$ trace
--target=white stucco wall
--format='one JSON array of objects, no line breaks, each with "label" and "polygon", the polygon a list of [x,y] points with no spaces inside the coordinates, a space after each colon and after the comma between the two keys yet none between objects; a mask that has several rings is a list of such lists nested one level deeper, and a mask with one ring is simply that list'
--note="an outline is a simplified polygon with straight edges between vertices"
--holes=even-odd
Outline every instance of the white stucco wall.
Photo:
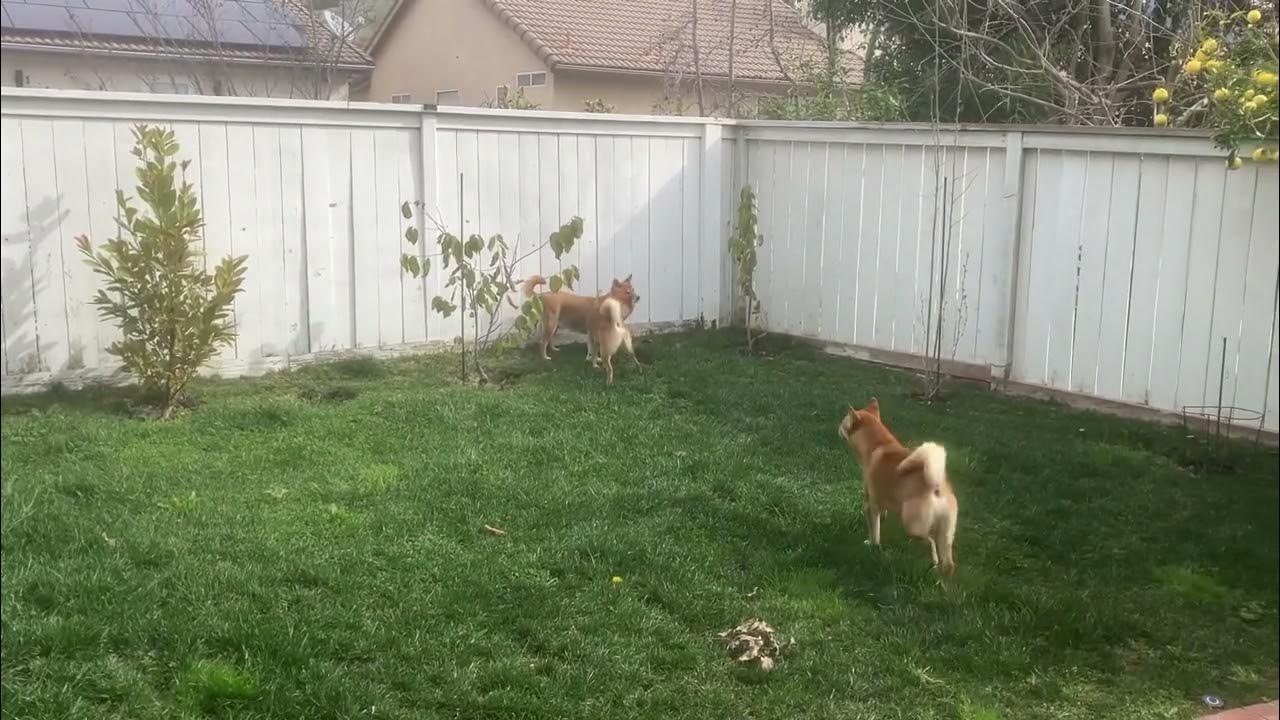
[{"label": "white stucco wall", "polygon": [[316,83],[317,69],[279,65],[220,62],[171,61],[98,54],[38,51],[5,46],[0,54],[0,85],[16,86],[16,72],[22,71],[25,86],[37,88],[218,95],[216,87],[221,79],[221,94],[260,97],[293,98],[344,98],[349,73],[337,72],[332,83]]}]

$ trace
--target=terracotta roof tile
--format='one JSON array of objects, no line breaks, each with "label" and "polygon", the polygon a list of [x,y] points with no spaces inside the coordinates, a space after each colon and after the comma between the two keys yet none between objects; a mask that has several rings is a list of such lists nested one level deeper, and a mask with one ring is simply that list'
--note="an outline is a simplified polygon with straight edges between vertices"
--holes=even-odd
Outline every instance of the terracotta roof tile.
[{"label": "terracotta roof tile", "polygon": [[[687,74],[694,73],[692,3],[687,0],[482,0],[507,23],[553,68],[564,66]],[[779,81],[795,75],[805,63],[821,63],[824,51],[823,39],[807,26],[796,10],[780,0],[738,0],[735,20],[734,73],[737,78]],[[699,60],[704,76],[728,76],[730,4],[727,0],[703,0],[699,3],[698,28]],[[772,45],[770,41],[770,10],[773,17]]]},{"label": "terracotta roof tile", "polygon": [[102,35],[43,32],[3,28],[2,44],[79,50],[95,53],[130,53],[183,58],[281,62],[294,64],[331,63],[337,66],[372,70],[373,62],[365,52],[338,38],[319,17],[313,16],[301,5],[293,0],[279,0],[282,11],[292,13],[303,21],[310,46],[294,49],[249,45],[218,45],[208,42],[194,42]]}]

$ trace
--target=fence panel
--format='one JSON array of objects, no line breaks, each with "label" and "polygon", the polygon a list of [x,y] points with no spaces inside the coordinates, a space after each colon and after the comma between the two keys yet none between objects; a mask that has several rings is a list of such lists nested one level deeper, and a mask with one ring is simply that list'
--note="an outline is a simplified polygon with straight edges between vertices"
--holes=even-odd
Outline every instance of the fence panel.
[{"label": "fence panel", "polygon": [[[100,242],[114,233],[115,190],[135,185],[131,124],[150,121],[174,128],[205,215],[204,246],[211,261],[227,255],[250,255],[245,291],[235,302],[238,339],[213,364],[223,374],[255,373],[330,351],[381,351],[455,339],[472,331],[429,310],[430,298],[447,290],[434,240],[439,226],[459,234],[501,235],[519,250],[518,275],[548,274],[576,262],[583,292],[605,292],[613,279],[631,276],[642,297],[634,324],[725,320],[737,299],[726,243],[743,181],[754,186],[763,236],[756,279],[766,330],[914,357],[933,353],[1018,382],[1170,411],[1217,401],[1222,368],[1224,402],[1266,412],[1266,427],[1277,429],[1277,172],[1270,166],[1228,172],[1205,137],[1125,131],[841,125],[451,109],[434,113],[401,106],[64,92],[4,89],[2,127],[3,388],[7,392],[110,374],[116,365],[106,351],[119,331],[98,319],[90,300],[102,281],[87,270],[73,244],[81,233]],[[584,237],[561,261],[537,244],[575,213],[585,219]],[[399,271],[404,231],[413,222],[425,238],[417,251],[434,271],[418,281]],[[421,201],[422,211],[406,220],[399,210],[404,201]]]}]

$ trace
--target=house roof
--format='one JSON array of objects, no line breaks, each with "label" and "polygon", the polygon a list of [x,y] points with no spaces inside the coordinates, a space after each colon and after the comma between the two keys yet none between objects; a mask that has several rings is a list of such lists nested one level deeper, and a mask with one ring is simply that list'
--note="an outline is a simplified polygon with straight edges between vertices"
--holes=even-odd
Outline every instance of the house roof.
[{"label": "house roof", "polygon": [[[485,4],[554,70],[568,68],[586,70],[694,74],[695,62],[692,2],[688,0],[474,0]],[[804,21],[799,12],[781,0],[737,0],[734,22],[733,68],[736,79],[780,81],[790,80],[805,63],[820,63],[825,53],[824,41]],[[704,76],[728,76],[730,3],[723,0],[703,0],[698,4],[697,61]],[[414,0],[396,0],[369,45],[373,51],[404,5]]]},{"label": "house roof", "polygon": [[[146,0],[58,0],[57,6],[66,8],[74,15],[77,10],[87,11],[86,15],[103,12],[129,13],[138,25],[105,33],[90,25],[80,29],[33,29],[12,26],[7,16],[0,39],[6,48],[17,46],[33,49],[110,54],[120,54],[204,60],[266,62],[297,65],[323,64],[348,69],[373,69],[373,62],[365,52],[337,36],[323,21],[294,0],[259,0],[251,3],[255,8],[270,7],[272,28],[287,23],[300,30],[298,42],[275,44],[249,38],[253,31],[242,37],[221,31],[201,32],[198,28],[211,26],[193,18],[181,33],[150,30],[161,26],[167,15]],[[219,0],[219,8],[237,6],[241,0]],[[12,3],[4,1],[4,12],[9,15]],[[30,4],[13,2],[12,7]]]}]

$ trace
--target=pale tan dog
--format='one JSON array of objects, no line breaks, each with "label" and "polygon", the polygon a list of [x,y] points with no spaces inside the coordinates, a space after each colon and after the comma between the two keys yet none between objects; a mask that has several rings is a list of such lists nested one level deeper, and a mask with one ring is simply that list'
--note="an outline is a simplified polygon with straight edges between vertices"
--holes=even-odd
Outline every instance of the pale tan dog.
[{"label": "pale tan dog", "polygon": [[[643,367],[635,354],[630,333],[623,322],[625,318],[622,301],[612,296],[603,298],[598,310],[590,320],[588,335],[589,339],[588,350],[590,354],[593,343],[604,363],[607,375],[607,384],[612,386],[614,379],[613,357],[620,346],[624,346],[639,369]],[[597,361],[593,358],[593,366],[598,366]]]},{"label": "pale tan dog", "polygon": [[[543,305],[540,345],[542,357],[550,361],[548,350],[557,351],[553,341],[557,329],[562,324],[577,332],[588,334],[588,359],[594,361],[595,356],[589,331],[591,322],[599,313],[601,303],[607,298],[613,298],[618,302],[622,321],[631,315],[640,298],[633,288],[632,275],[620,281],[614,278],[609,292],[599,296],[585,296],[563,291],[538,293]],[[533,298],[537,287],[546,283],[541,275],[532,275],[524,283],[523,292],[526,298]]]},{"label": "pale tan dog", "polygon": [[879,546],[881,518],[890,511],[899,515],[908,534],[929,541],[934,565],[946,577],[954,572],[953,546],[958,513],[958,503],[947,477],[945,448],[935,443],[925,443],[913,450],[904,447],[882,422],[878,402],[874,397],[865,409],[850,407],[838,430],[859,462],[863,477],[869,537],[866,543]]}]

